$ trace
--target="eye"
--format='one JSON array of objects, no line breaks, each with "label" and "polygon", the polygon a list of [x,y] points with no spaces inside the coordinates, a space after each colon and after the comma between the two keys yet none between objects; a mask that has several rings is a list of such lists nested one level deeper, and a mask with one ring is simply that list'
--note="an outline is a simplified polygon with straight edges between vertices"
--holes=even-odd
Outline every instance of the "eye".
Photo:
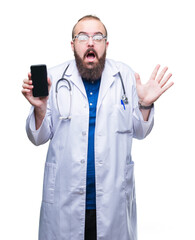
[{"label": "eye", "polygon": [[93,40],[97,41],[101,41],[103,38],[103,36],[99,34],[93,36]]},{"label": "eye", "polygon": [[88,40],[88,36],[84,34],[80,34],[79,36],[78,34],[78,40],[81,41],[87,41]]}]

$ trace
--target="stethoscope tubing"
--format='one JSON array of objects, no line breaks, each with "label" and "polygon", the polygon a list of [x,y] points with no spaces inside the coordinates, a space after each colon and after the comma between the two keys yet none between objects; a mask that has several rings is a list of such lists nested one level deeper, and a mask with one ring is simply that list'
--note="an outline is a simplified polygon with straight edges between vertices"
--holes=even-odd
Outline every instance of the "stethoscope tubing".
[{"label": "stethoscope tubing", "polygon": [[[66,78],[65,77],[66,72],[70,64],[68,64],[63,73],[61,78],[57,81],[55,91],[56,95],[56,99],[57,107],[60,117],[59,119],[62,120],[70,120],[71,118],[72,99],[72,88],[69,80]],[[61,82],[62,81],[66,81],[68,84],[70,95],[70,104],[69,113],[67,117],[63,117],[60,112],[60,110],[58,102],[58,91],[60,88],[58,89],[59,82]],[[127,98],[124,84],[120,71],[118,73],[121,83],[123,91],[123,96],[122,94],[121,102],[124,107],[125,110],[125,105],[128,104],[128,98]],[[63,87],[62,85],[61,87]]]},{"label": "stethoscope tubing", "polygon": [[[57,107],[60,117],[58,118],[61,120],[70,120],[71,118],[72,101],[72,88],[69,80],[65,78],[65,74],[69,66],[69,64],[68,64],[63,73],[61,78],[57,81],[55,91],[56,95],[56,99]],[[60,112],[60,110],[58,102],[58,91],[60,88],[64,86],[59,87],[59,89],[58,88],[58,86],[61,81],[66,81],[68,84],[70,96],[70,101],[69,112],[67,117],[62,116]]]}]

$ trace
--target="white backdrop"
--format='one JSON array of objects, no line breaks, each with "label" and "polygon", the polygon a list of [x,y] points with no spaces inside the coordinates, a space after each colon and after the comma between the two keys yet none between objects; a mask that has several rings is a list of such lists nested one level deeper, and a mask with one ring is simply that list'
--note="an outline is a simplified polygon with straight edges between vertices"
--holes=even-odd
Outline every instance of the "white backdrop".
[{"label": "white backdrop", "polygon": [[1,82],[0,105],[1,148],[0,169],[0,239],[7,240],[13,239],[28,240],[37,240],[38,231],[39,213],[42,191],[43,169],[48,145],[37,147],[33,146],[28,140],[25,131],[25,120],[28,114],[30,106],[21,93],[21,85],[29,70],[31,64],[45,63],[49,67],[73,58],[70,44],[72,27],[81,16],[88,14],[95,14],[100,17],[107,27],[110,44],[108,51],[108,57],[125,62],[140,74],[143,82],[147,81],[154,67],[159,63],[163,66],[167,65],[173,74],[172,79],[176,84],[156,102],[155,126],[149,137],[142,141],[135,140],[133,144],[133,159],[135,163],[135,170],[138,211],[138,232],[139,240],[172,240],[195,239],[195,171],[194,136],[195,132],[194,123],[194,96],[195,78],[194,69],[195,43],[194,26],[195,20],[193,0],[133,0],[107,1],[103,0],[93,1],[85,0],[79,1],[51,0],[9,0],[0,3],[0,59],[1,63],[0,68]]}]

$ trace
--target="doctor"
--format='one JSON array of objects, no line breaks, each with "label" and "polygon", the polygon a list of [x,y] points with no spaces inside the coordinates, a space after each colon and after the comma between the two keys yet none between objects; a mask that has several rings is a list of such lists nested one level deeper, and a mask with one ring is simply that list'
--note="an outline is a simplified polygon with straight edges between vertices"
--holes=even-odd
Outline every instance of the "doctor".
[{"label": "doctor", "polygon": [[[33,98],[32,93],[33,86],[30,73],[24,81],[22,92],[25,97],[31,104],[32,108],[27,121],[26,128],[29,139],[36,145],[43,144],[50,140],[45,166],[42,203],[41,207],[39,233],[39,240],[126,240],[137,240],[136,200],[134,178],[134,163],[131,157],[132,138],[142,139],[150,133],[153,125],[153,103],[168,89],[172,86],[173,82],[167,83],[172,74],[166,74],[167,66],[158,74],[160,66],[156,66],[149,80],[145,85],[141,83],[139,75],[133,72],[131,68],[122,63],[106,59],[106,52],[109,44],[107,40],[107,31],[100,19],[94,16],[88,15],[79,20],[73,28],[71,46],[76,59],[60,65],[49,70],[48,84],[50,92],[49,97],[41,98]],[[69,93],[65,86],[59,89],[58,98],[59,108],[57,108],[55,90],[56,84],[66,68],[65,76],[70,82],[72,89],[71,120],[59,120],[60,115],[66,115],[69,111]],[[124,94],[124,88],[128,102],[121,99]]]}]

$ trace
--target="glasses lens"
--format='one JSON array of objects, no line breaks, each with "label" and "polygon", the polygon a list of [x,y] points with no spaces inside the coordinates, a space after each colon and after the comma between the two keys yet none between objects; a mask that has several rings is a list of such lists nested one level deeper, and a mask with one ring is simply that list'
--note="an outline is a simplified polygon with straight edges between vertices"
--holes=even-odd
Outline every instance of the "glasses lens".
[{"label": "glasses lens", "polygon": [[93,41],[97,43],[100,43],[103,39],[107,38],[103,35],[101,34],[96,34],[92,36],[90,36],[86,34],[79,34],[74,38],[77,38],[79,42],[84,43],[85,43],[90,39],[88,38],[92,37]]},{"label": "glasses lens", "polygon": [[87,41],[89,39],[88,35],[83,34],[79,34],[81,35],[78,35],[78,40],[81,41]]},{"label": "glasses lens", "polygon": [[96,41],[101,41],[103,39],[103,35],[99,34],[97,34],[93,36],[93,40]]}]

